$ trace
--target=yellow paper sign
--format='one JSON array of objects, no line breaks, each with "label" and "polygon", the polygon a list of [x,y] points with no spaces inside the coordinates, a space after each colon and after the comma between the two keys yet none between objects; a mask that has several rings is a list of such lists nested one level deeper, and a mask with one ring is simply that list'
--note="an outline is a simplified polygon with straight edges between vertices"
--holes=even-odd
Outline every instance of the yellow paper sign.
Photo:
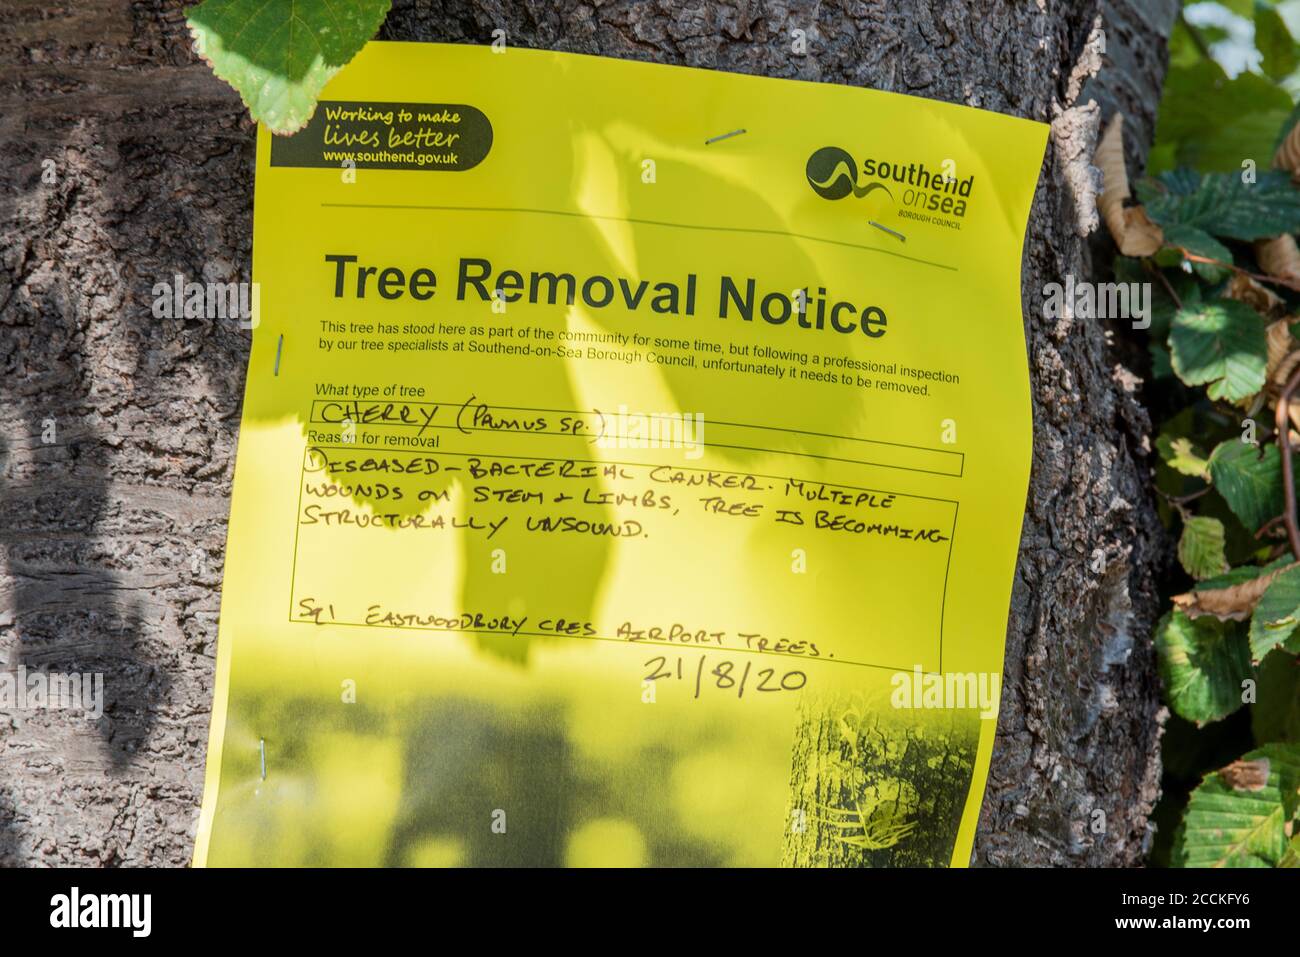
[{"label": "yellow paper sign", "polygon": [[330,83],[311,125],[289,140],[259,134],[253,247],[257,308],[228,539],[208,775],[195,859],[203,865],[960,865],[968,861],[995,730],[1007,612],[1030,464],[1031,420],[1020,298],[1021,244],[1048,128],[1020,119],[890,93],[553,53],[437,45],[372,43]]}]

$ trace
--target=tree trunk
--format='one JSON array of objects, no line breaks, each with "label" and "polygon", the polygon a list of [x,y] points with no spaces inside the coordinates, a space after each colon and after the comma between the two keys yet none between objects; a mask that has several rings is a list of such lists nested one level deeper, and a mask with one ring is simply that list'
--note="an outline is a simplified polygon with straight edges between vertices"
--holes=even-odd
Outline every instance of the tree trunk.
[{"label": "tree trunk", "polygon": [[[38,0],[7,0],[0,14],[0,218],[3,234],[0,280],[0,665],[105,674],[105,715],[95,723],[57,711],[0,714],[0,864],[185,864],[191,853],[203,775],[223,549],[249,334],[227,320],[153,319],[151,286],[176,274],[224,282],[249,279],[254,130],[237,97],[190,50],[180,0],[83,0],[53,17]],[[486,43],[502,28],[511,44],[877,88],[958,102],[1052,123],[1053,133],[1030,221],[1024,264],[1024,303],[1035,417],[1034,469],[1008,631],[1005,694],[974,858],[988,864],[1128,864],[1140,860],[1149,842],[1148,812],[1157,794],[1159,709],[1149,629],[1156,613],[1152,579],[1164,549],[1150,494],[1149,426],[1133,376],[1118,365],[1097,322],[1041,319],[1044,282],[1089,278],[1085,235],[1097,226],[1092,155],[1101,111],[1089,96],[1126,110],[1137,160],[1150,134],[1175,0],[855,0],[761,4],[747,0],[584,3],[398,0],[381,34],[384,39]],[[807,55],[790,53],[794,29],[807,31]]]}]

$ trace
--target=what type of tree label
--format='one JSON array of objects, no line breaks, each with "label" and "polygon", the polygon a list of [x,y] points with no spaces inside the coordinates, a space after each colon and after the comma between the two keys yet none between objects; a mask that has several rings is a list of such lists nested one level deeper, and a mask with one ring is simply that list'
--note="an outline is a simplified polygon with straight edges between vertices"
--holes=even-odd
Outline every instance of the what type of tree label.
[{"label": "what type of tree label", "polygon": [[253,248],[258,297],[236,469],[221,610],[214,714],[196,863],[211,865],[960,865],[968,860],[994,739],[1007,613],[1030,467],[1031,417],[1019,281],[1022,241],[1048,127],[974,109],[861,89],[517,49],[373,42],[327,85],[313,121],[290,140],[259,134]]}]

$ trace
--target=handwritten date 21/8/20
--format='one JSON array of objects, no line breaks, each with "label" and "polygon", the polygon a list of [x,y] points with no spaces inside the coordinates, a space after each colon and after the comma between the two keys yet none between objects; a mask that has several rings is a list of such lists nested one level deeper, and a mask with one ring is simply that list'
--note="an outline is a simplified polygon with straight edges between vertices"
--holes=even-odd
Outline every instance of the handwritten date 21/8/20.
[{"label": "handwritten date 21/8/20", "polygon": [[694,661],[680,656],[655,656],[644,663],[649,670],[642,681],[656,681],[667,679],[693,682],[694,698],[698,699],[703,691],[716,690],[732,693],[742,699],[747,691],[760,693],[799,691],[807,682],[806,672],[795,670],[780,672],[772,667],[755,668],[752,662],[746,662],[742,667],[730,660],[702,655]]}]

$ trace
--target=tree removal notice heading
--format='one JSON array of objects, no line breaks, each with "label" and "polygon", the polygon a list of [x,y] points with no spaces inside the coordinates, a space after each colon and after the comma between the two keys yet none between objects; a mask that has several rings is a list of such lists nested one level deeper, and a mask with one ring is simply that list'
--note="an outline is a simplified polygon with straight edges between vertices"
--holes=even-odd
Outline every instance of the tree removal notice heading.
[{"label": "tree removal notice heading", "polygon": [[1048,127],[975,109],[862,89],[502,47],[372,43],[327,86],[311,123],[288,139],[259,134],[255,190],[253,335],[226,555],[206,787],[195,855],[196,865],[959,866],[968,863],[996,729],[1008,608],[1030,466],[1031,414],[1019,284],[1024,232]]}]

